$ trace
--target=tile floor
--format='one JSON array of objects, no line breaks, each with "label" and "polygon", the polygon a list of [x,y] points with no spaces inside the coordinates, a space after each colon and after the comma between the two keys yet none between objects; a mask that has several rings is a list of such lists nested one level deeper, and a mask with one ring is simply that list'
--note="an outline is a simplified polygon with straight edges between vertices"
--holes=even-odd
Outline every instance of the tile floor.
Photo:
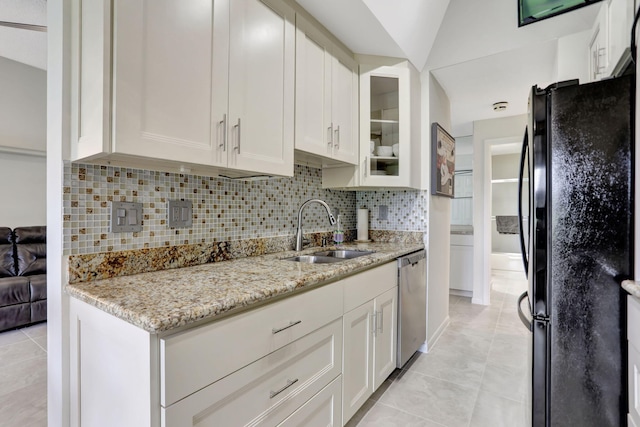
[{"label": "tile floor", "polygon": [[20,329],[0,333],[0,427],[47,427],[47,327],[45,322],[36,325]]},{"label": "tile floor", "polygon": [[[516,308],[516,297],[527,288],[524,274],[494,270],[490,307],[472,305],[469,298],[451,296],[450,301],[450,324],[428,355],[419,353],[401,370],[396,370],[346,426],[351,427],[394,426],[403,427],[449,427],[466,426],[477,427],[524,426],[525,371],[527,332],[518,319]],[[46,323],[21,329],[0,333],[0,427],[39,427],[47,425],[46,370]]]},{"label": "tile floor", "polygon": [[524,404],[526,389],[525,375],[527,351],[527,331],[518,318],[516,305],[518,296],[527,288],[525,274],[494,270],[490,306],[471,305],[470,298],[450,296],[450,324],[428,354],[417,353],[402,370],[397,369],[354,416],[346,427],[371,427],[375,426],[394,427],[486,427],[525,427],[524,416]]}]

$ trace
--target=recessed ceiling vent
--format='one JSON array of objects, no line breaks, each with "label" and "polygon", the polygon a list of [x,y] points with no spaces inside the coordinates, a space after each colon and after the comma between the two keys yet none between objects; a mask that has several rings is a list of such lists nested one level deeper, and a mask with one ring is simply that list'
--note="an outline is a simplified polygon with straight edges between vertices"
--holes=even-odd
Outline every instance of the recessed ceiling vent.
[{"label": "recessed ceiling vent", "polygon": [[493,104],[493,110],[497,112],[500,112],[506,110],[508,106],[508,102],[504,101],[500,101],[502,102],[497,102]]}]

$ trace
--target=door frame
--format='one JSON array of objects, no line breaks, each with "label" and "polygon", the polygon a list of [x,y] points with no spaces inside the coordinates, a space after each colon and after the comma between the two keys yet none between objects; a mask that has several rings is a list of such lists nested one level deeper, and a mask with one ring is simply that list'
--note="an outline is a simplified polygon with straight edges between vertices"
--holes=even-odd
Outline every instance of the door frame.
[{"label": "door frame", "polygon": [[483,141],[483,174],[477,178],[478,175],[474,175],[474,179],[480,179],[483,191],[481,220],[479,225],[474,221],[474,241],[474,278],[472,303],[486,305],[490,305],[491,283],[491,249],[492,245],[491,230],[491,214],[492,192],[491,176],[492,174],[492,148],[496,146],[518,143],[522,144],[522,135],[503,137],[504,138],[487,139]]}]

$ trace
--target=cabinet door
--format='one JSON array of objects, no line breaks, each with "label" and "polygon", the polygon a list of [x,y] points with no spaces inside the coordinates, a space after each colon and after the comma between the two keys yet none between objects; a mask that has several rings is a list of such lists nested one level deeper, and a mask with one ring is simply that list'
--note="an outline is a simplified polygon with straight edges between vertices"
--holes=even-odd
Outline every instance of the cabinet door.
[{"label": "cabinet door", "polygon": [[112,152],[201,164],[213,163],[214,148],[223,134],[212,127],[212,121],[221,120],[227,108],[228,38],[228,0],[188,0],[179,2],[168,0],[116,0],[114,7],[114,69],[113,106],[114,134]]},{"label": "cabinet door", "polygon": [[309,153],[327,157],[332,155],[333,136],[331,118],[331,56],[325,48],[327,41],[322,35],[312,29],[311,25],[303,18],[298,15],[296,25],[296,105],[295,148]]},{"label": "cabinet door", "polygon": [[[410,124],[410,73],[408,68],[384,66],[361,72],[360,81],[360,142],[361,178],[363,186],[386,187],[409,187],[411,183],[410,158],[411,149]],[[379,152],[377,147],[384,147],[388,150],[398,143],[397,155]],[[375,150],[371,153],[370,146],[370,141],[374,141]]]},{"label": "cabinet door", "polygon": [[373,392],[372,364],[373,356],[373,322],[374,304],[372,300],[343,315],[343,322],[344,353],[343,358],[343,424],[347,422],[364,403]]},{"label": "cabinet door", "polygon": [[608,16],[608,10],[607,5],[603,2],[595,23],[589,47],[589,75],[590,81],[594,81],[602,79],[605,75],[608,65],[608,61],[609,53],[607,48],[608,42],[608,32],[607,28]]},{"label": "cabinet door", "polygon": [[374,352],[374,366],[373,383],[374,391],[380,386],[393,371],[396,367],[397,345],[397,297],[398,291],[396,286],[394,288],[375,298],[376,326]]},{"label": "cabinet door", "polygon": [[293,176],[294,103],[295,41],[295,12],[280,0],[235,0],[231,2],[230,15],[229,114],[229,168],[262,173]]},{"label": "cabinet door", "polygon": [[608,38],[609,56],[608,67],[606,75],[610,76],[615,72],[621,71],[616,69],[625,52],[625,49],[629,48],[630,42],[630,36],[634,12],[634,0],[610,0],[608,6]]},{"label": "cabinet door", "polygon": [[628,391],[629,395],[628,397],[629,409],[628,418],[630,426],[640,426],[640,353],[630,341],[628,348]]},{"label": "cabinet door", "polygon": [[341,394],[341,377],[339,377],[312,398],[287,419],[277,426],[282,427],[296,427],[300,426],[309,427],[342,427]]},{"label": "cabinet door", "polygon": [[339,319],[225,377],[214,383],[161,410],[162,427],[184,427],[189,426],[208,427],[231,426],[271,426],[278,425],[340,375],[342,368],[340,357],[342,350],[342,321]]},{"label": "cabinet door", "polygon": [[333,130],[333,157],[338,160],[353,164],[357,164],[358,149],[357,116],[357,77],[352,68],[341,62],[337,57],[332,57],[331,63],[332,87],[331,103]]}]

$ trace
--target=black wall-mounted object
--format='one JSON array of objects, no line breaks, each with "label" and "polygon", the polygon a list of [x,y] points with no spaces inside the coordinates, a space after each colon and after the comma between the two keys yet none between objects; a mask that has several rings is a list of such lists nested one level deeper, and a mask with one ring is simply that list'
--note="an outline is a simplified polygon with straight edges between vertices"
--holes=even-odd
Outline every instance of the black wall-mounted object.
[{"label": "black wall-mounted object", "polygon": [[518,0],[518,26],[520,27],[575,10],[602,1],[600,0]]}]

